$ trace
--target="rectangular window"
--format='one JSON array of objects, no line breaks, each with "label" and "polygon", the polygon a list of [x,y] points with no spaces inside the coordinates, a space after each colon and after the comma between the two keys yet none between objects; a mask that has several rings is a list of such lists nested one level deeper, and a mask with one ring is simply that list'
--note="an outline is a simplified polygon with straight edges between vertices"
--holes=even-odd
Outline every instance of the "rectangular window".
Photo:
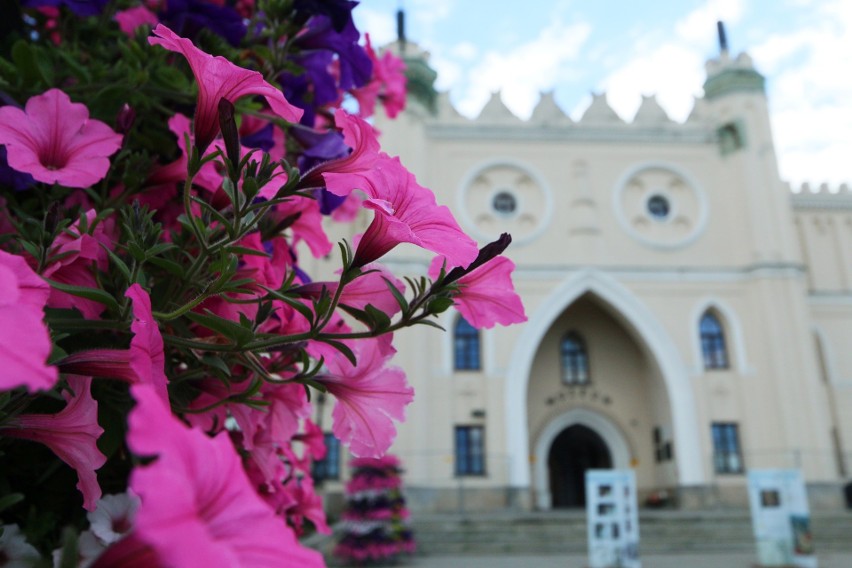
[{"label": "rectangular window", "polygon": [[744,468],[738,430],[738,424],[734,423],[712,423],[712,434],[714,454],[714,468],[716,473],[723,474],[736,474],[744,472]]},{"label": "rectangular window", "polygon": [[456,426],[455,431],[455,472],[456,476],[485,476],[484,426]]},{"label": "rectangular window", "polygon": [[312,468],[312,475],[315,481],[332,480],[339,480],[340,476],[341,448],[339,440],[331,433],[324,433],[324,440],[326,447],[326,456],[321,460],[314,461]]},{"label": "rectangular window", "polygon": [[456,323],[454,333],[454,362],[456,370],[466,370],[473,371],[480,370],[481,366],[480,341],[480,335],[478,330],[476,329],[463,318],[459,317]]}]

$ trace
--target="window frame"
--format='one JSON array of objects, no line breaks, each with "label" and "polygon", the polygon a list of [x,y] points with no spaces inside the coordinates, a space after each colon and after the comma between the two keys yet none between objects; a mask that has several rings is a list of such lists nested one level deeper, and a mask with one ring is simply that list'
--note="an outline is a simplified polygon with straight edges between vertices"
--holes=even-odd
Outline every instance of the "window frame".
[{"label": "window frame", "polygon": [[[699,342],[701,350],[704,371],[727,370],[731,368],[731,360],[726,337],[725,327],[720,316],[714,310],[707,310],[702,315],[698,323]],[[707,328],[712,325],[712,329]]]},{"label": "window frame", "polygon": [[741,439],[739,429],[739,422],[711,422],[711,437],[713,448],[713,467],[716,475],[739,475],[745,472]]},{"label": "window frame", "polygon": [[466,320],[463,316],[459,315],[457,318],[453,327],[453,368],[457,371],[482,371],[482,349],[481,332]]},{"label": "window frame", "polygon": [[326,449],[326,454],[322,459],[313,461],[311,468],[311,473],[314,480],[318,482],[329,481],[338,481],[341,479],[342,449],[339,439],[331,432],[323,432],[323,439]]},{"label": "window frame", "polygon": [[[582,335],[573,329],[564,333],[560,339],[559,348],[561,375],[562,383],[569,386],[588,386],[591,382],[590,360],[586,343]],[[571,345],[570,351],[566,348]]]},{"label": "window frame", "polygon": [[454,426],[454,477],[487,477],[485,442],[485,426],[480,424],[465,424]]}]

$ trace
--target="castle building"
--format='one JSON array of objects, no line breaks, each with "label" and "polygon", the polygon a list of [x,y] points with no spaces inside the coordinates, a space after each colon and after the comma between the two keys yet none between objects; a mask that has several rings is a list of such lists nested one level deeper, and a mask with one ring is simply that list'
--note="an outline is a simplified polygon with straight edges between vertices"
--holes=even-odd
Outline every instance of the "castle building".
[{"label": "castle building", "polygon": [[[633,468],[642,499],[665,491],[683,508],[746,503],[746,472],[753,468],[799,468],[808,483],[812,507],[841,507],[852,456],[852,196],[847,186],[792,189],[779,177],[763,78],[745,53],[734,57],[725,49],[707,64],[704,91],[685,123],[672,122],[653,97],[645,97],[632,123],[623,122],[599,94],[576,123],[563,113],[550,94],[543,94],[529,121],[516,119],[495,94],[474,121],[457,114],[446,95],[431,89],[435,76],[418,46],[403,40],[393,46],[407,58],[411,94],[407,110],[395,121],[376,118],[384,150],[401,161],[452,210],[462,227],[482,245],[509,231],[515,240],[505,254],[516,263],[514,281],[529,319],[525,324],[477,331],[450,309],[441,321],[446,333],[422,326],[398,334],[396,364],[404,368],[417,394],[392,450],[403,462],[411,506],[431,510],[576,507],[585,504],[584,471],[590,468]],[[429,258],[414,249],[399,249],[385,260],[396,272],[425,274]]]}]

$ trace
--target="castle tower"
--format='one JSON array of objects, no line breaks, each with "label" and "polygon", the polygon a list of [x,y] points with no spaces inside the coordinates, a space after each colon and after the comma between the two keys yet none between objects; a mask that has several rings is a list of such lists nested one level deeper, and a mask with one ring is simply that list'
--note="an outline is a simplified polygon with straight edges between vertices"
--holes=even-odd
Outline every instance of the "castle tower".
[{"label": "castle tower", "polygon": [[706,64],[707,77],[704,84],[704,89],[707,112],[716,129],[720,153],[725,168],[743,181],[744,202],[751,225],[751,259],[756,262],[799,262],[794,242],[789,204],[789,193],[779,177],[765,89],[765,78],[754,68],[751,58],[744,52],[734,58],[730,56],[723,25],[719,22],[720,53],[718,58],[709,60]]},{"label": "castle tower", "polygon": [[[751,58],[744,52],[733,58],[729,52],[723,25],[719,22],[720,55],[706,64],[707,76],[704,87],[708,117],[716,131],[720,161],[720,190],[730,192],[725,198],[733,206],[742,208],[742,217],[748,225],[748,240],[740,244],[747,253],[748,269],[752,274],[747,289],[758,317],[753,323],[751,333],[761,334],[764,363],[753,371],[769,395],[761,404],[774,409],[772,418],[753,424],[751,432],[756,447],[766,447],[771,439],[779,440],[794,455],[802,448],[814,448],[822,457],[831,455],[825,397],[821,394],[817,358],[812,348],[811,315],[808,303],[807,268],[803,263],[796,236],[789,188],[779,177],[765,89],[765,78],[754,68]],[[820,463],[804,463],[796,457],[789,466],[803,468],[810,479],[830,479],[835,469],[827,457]],[[751,462],[753,467],[769,465]]]}]

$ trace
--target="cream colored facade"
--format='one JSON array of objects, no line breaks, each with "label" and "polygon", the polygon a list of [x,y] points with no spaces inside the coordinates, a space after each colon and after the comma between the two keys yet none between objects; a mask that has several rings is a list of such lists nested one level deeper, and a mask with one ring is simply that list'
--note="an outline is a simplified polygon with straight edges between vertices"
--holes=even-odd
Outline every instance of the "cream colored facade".
[{"label": "cream colored facade", "polygon": [[[763,81],[746,54],[733,58],[726,52],[708,63],[705,90],[685,124],[671,122],[652,96],[645,99],[632,123],[622,121],[599,94],[581,119],[573,123],[546,93],[528,122],[513,117],[495,94],[476,120],[463,119],[440,94],[434,112],[414,101],[397,121],[379,120],[384,150],[400,158],[454,213],[464,229],[483,245],[506,230],[515,240],[506,253],[517,265],[514,280],[530,321],[481,332],[481,371],[455,371],[453,342],[456,313],[444,314],[445,334],[424,326],[398,334],[396,363],[406,370],[417,395],[392,450],[406,463],[406,489],[414,507],[445,510],[513,507],[547,509],[567,504],[561,492],[579,490],[565,471],[590,465],[635,468],[641,496],[665,489],[684,507],[743,503],[747,468],[800,467],[811,488],[812,506],[840,507],[852,451],[852,193],[847,188],[794,191],[779,178]],[[484,426],[485,476],[455,476],[455,426]],[[564,383],[559,342],[572,330],[584,338],[589,364],[588,385]],[[743,472],[717,472],[711,424],[736,425]],[[698,324],[708,311],[722,324],[728,368],[706,370]],[[412,249],[397,250],[387,263],[401,272],[425,273],[427,257]],[[579,440],[559,435],[574,426],[584,426]],[[668,205],[664,212],[651,212],[652,196]],[[419,57],[408,44],[409,65]],[[600,458],[601,442],[609,459]]]}]

